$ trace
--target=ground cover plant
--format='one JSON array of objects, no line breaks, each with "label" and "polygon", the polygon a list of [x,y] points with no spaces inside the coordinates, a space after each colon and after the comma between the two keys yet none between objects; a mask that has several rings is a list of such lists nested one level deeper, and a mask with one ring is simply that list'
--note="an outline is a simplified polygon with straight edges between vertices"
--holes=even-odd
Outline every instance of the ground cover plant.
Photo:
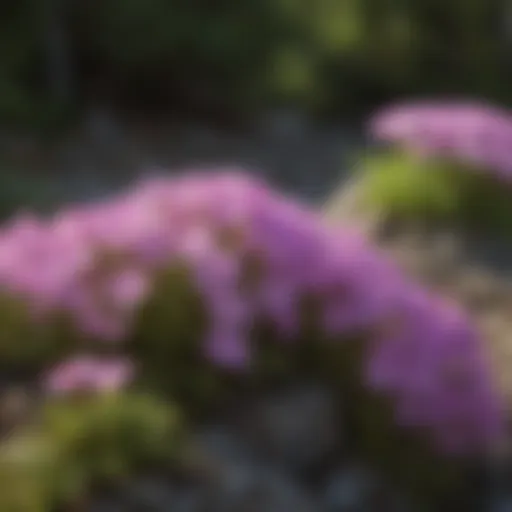
[{"label": "ground cover plant", "polygon": [[373,208],[393,219],[433,225],[438,223],[451,224],[467,229],[509,237],[511,232],[511,204],[510,200],[512,172],[512,117],[508,112],[482,104],[465,102],[424,102],[394,105],[379,112],[370,120],[369,131],[375,140],[382,142],[384,146],[362,159],[362,173],[366,191],[363,200],[369,208]]},{"label": "ground cover plant", "polygon": [[504,435],[504,412],[478,333],[458,306],[445,302],[403,276],[379,251],[354,232],[325,225],[320,214],[272,189],[269,185],[240,171],[190,172],[183,177],[146,180],[104,202],[66,207],[49,217],[18,216],[5,225],[0,235],[1,334],[0,361],[11,369],[38,375],[42,400],[29,419],[10,432],[0,446],[0,509],[36,512],[77,505],[98,482],[112,481],[143,467],[179,465],[186,446],[186,421],[201,421],[224,400],[305,375],[321,379],[335,389],[344,405],[353,448],[405,485],[412,495],[431,505],[466,486],[466,467],[489,451]]}]

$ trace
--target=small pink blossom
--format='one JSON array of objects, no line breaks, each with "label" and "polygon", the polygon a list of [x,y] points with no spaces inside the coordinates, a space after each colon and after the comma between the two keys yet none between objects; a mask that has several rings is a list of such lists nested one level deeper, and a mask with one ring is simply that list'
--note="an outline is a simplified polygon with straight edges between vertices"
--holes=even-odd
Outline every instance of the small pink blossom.
[{"label": "small pink blossom", "polygon": [[64,362],[52,369],[45,381],[45,387],[50,393],[59,394],[65,394],[80,391],[109,392],[119,390],[129,383],[134,373],[133,365],[128,361],[124,359],[114,359],[110,360],[97,358],[90,356],[81,356]]},{"label": "small pink blossom", "polygon": [[512,113],[482,103],[472,102],[420,102],[393,105],[378,112],[370,119],[369,132],[379,140],[398,144],[416,152],[436,157],[447,157],[495,172],[497,177],[512,179]]},{"label": "small pink blossom", "polygon": [[122,310],[126,309],[131,310],[141,303],[148,296],[150,289],[149,277],[139,270],[131,269],[126,269],[120,271],[106,281],[105,292],[109,299],[113,302],[114,306]]}]

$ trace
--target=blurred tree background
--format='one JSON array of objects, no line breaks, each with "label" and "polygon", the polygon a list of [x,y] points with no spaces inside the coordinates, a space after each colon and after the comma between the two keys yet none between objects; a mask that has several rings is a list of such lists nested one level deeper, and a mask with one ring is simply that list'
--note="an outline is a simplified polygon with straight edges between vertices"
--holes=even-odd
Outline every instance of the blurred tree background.
[{"label": "blurred tree background", "polygon": [[271,106],[293,106],[319,117],[360,115],[376,104],[404,95],[410,96],[432,94],[479,96],[506,103],[512,100],[512,47],[507,32],[507,5],[501,0],[78,0],[13,0],[0,3],[0,119],[5,123],[43,130],[78,116],[87,105],[100,101],[127,111],[141,111],[159,115],[210,116],[228,119],[245,119]]}]

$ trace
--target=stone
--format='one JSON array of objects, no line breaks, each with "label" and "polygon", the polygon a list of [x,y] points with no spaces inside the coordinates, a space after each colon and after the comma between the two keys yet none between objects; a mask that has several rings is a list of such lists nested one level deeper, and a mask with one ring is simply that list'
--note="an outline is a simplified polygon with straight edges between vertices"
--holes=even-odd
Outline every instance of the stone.
[{"label": "stone", "polygon": [[198,486],[185,485],[174,482],[169,478],[164,478],[153,475],[141,475],[131,479],[126,483],[107,496],[97,497],[88,508],[88,512],[201,512],[205,511],[206,502],[204,489]]},{"label": "stone", "polygon": [[324,204],[322,208],[322,212],[325,219],[329,224],[352,227],[356,229],[368,236],[376,236],[382,226],[384,218],[379,212],[367,210],[363,206],[363,200],[364,184],[357,176],[348,180],[337,187]]},{"label": "stone", "polygon": [[314,504],[312,496],[297,482],[279,467],[264,457],[262,453],[256,453],[230,425],[219,424],[201,428],[194,434],[186,463],[189,473],[198,485],[198,511],[203,512],[284,512],[290,510],[301,512],[315,512],[319,510]]},{"label": "stone", "polygon": [[285,512],[289,511],[300,512],[323,512],[312,496],[296,482],[284,474],[269,466],[253,466],[235,465],[225,472],[222,476],[210,490],[208,501],[209,505],[204,512]]},{"label": "stone", "polygon": [[320,465],[338,451],[343,443],[343,426],[335,397],[330,391],[318,385],[297,385],[290,388],[272,393],[260,398],[245,414],[245,431],[260,453],[264,454],[282,467],[293,472],[302,472]]},{"label": "stone", "polygon": [[128,512],[125,506],[122,501],[116,498],[97,498],[92,501],[92,503],[87,506],[86,511],[89,512]]},{"label": "stone", "polygon": [[132,507],[140,507],[149,510],[156,510],[154,511],[164,510],[163,506],[169,506],[175,499],[175,492],[170,483],[155,477],[140,477],[131,482],[129,486],[125,487],[123,497],[126,504]]},{"label": "stone", "polygon": [[410,230],[397,234],[389,240],[380,241],[388,251],[390,255],[399,265],[402,269],[414,278],[419,279],[424,283],[430,286],[444,286],[451,283],[458,270],[460,257],[460,241],[455,233],[448,231],[443,231],[436,233],[425,233],[418,229],[410,231]]},{"label": "stone", "polygon": [[512,512],[512,448],[510,438],[501,445],[496,447],[493,453],[491,453],[488,462],[488,487],[486,495],[486,509],[490,512]]},{"label": "stone", "polygon": [[488,271],[475,267],[469,267],[462,270],[459,274],[457,280],[457,295],[461,298],[464,303],[474,311],[492,308],[501,302],[506,294],[503,284],[498,278]]},{"label": "stone", "polygon": [[512,512],[512,496],[500,493],[493,498],[488,508],[488,512]]},{"label": "stone", "polygon": [[311,130],[311,123],[306,114],[300,110],[281,108],[266,112],[260,119],[259,124],[259,131],[264,134],[278,140],[291,140],[293,141],[305,139]]},{"label": "stone", "polygon": [[358,463],[354,463],[335,470],[327,479],[322,494],[326,512],[406,512],[412,509],[408,509],[404,498],[390,488],[369,469]]}]

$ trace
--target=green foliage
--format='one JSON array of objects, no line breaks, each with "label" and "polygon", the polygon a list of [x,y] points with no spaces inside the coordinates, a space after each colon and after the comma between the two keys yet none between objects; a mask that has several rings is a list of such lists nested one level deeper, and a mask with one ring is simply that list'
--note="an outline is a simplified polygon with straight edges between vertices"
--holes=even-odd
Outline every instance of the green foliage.
[{"label": "green foliage", "polygon": [[[72,53],[74,60],[71,67],[82,82],[82,91],[96,88],[99,80],[102,87],[117,89],[116,100],[127,94],[127,101],[146,102],[155,98],[160,104],[180,104],[184,99],[192,108],[212,106],[224,111],[257,109],[269,102],[291,103],[325,112],[346,112],[400,94],[450,93],[488,96],[500,100],[511,100],[506,85],[510,77],[505,46],[495,22],[503,17],[503,5],[499,0],[458,2],[434,0],[384,0],[380,2],[365,0],[317,0],[313,3],[302,0],[243,0],[234,4],[225,0],[213,6],[203,0],[188,2],[181,0],[97,0],[90,2],[77,2],[55,22],[67,31],[68,37],[57,50],[59,54]],[[49,76],[53,72],[48,55],[52,44],[47,38],[54,22],[41,8],[58,8],[59,2],[22,0],[0,12],[0,54],[3,64],[0,80],[0,118],[43,127],[57,114],[48,112]]]},{"label": "green foliage", "polygon": [[393,221],[418,223],[424,225],[432,225],[440,222],[454,224],[472,231],[486,230],[502,236],[509,236],[512,232],[512,208],[510,200],[512,188],[495,177],[491,171],[484,169],[476,169],[471,166],[431,157],[426,158],[403,151],[392,151],[377,154],[363,160],[362,175],[364,195],[362,201],[366,207],[372,209]]},{"label": "green foliage", "polygon": [[0,447],[0,508],[4,510],[24,512],[48,512],[55,503],[55,492],[57,476],[57,471],[62,469],[62,461],[56,447],[51,445],[38,433],[30,431],[11,435]]},{"label": "green foliage", "polygon": [[[185,100],[197,108],[224,106],[227,110],[249,108],[255,97],[262,92],[262,71],[277,42],[282,38],[283,26],[273,3],[267,0],[246,0],[240,3],[224,2],[217,3],[214,8],[206,2],[193,2],[154,0],[108,0],[95,3],[81,20],[83,43],[105,72],[107,82],[113,78],[107,70],[114,70],[116,76],[121,77],[127,94],[140,92],[142,86],[148,100],[156,93],[161,102]],[[144,85],[139,81],[142,71],[145,75]],[[226,97],[227,89],[231,93]]]},{"label": "green foliage", "polygon": [[181,430],[181,422],[176,410],[169,404],[147,394],[130,392],[125,394],[109,394],[98,396],[75,396],[45,404],[38,422],[15,434],[3,442],[0,448],[0,510],[27,512],[47,512],[58,504],[73,503],[83,498],[95,483],[114,483],[138,470],[170,462],[176,453]]},{"label": "green foliage", "polygon": [[209,399],[213,399],[211,390],[213,385],[209,376],[209,370],[201,355],[200,343],[206,327],[205,314],[200,296],[192,287],[190,275],[185,266],[178,265],[164,271],[154,280],[158,284],[152,296],[138,316],[138,322],[133,339],[129,344],[129,348],[143,365],[144,370],[143,375],[151,387],[167,391],[171,390],[173,396],[190,405],[200,402],[204,405]]},{"label": "green foliage", "polygon": [[[115,69],[134,69],[173,66],[173,84],[187,84],[193,91],[199,78],[220,96],[227,86],[241,102],[254,97],[296,102],[308,106],[322,106],[327,109],[348,108],[350,99],[369,100],[358,97],[362,88],[383,95],[403,92],[422,93],[432,88],[455,92],[460,89],[461,76],[465,77],[465,91],[471,93],[496,94],[501,72],[501,50],[498,38],[494,37],[494,17],[499,6],[497,2],[454,4],[429,0],[418,2],[391,0],[377,4],[363,0],[319,0],[313,4],[299,0],[262,1],[246,0],[236,5],[224,3],[212,10],[203,2],[193,4],[177,2],[131,0],[127,3],[110,0],[91,11],[91,43],[108,56]],[[481,63],[485,63],[486,69],[482,71]]]},{"label": "green foliage", "polygon": [[457,213],[459,208],[461,191],[460,184],[447,164],[422,158],[408,153],[395,151],[372,156],[363,160],[362,164],[365,193],[364,201],[367,206],[391,218],[426,221],[434,221],[454,217]]},{"label": "green foliage", "polygon": [[170,405],[160,401],[150,394],[124,393],[126,394],[104,394],[92,397],[72,397],[60,402],[50,403],[44,408],[41,428],[47,438],[60,447],[80,473],[90,479],[108,480],[122,477],[142,464],[153,463],[166,460],[174,454],[177,447],[174,439],[180,426],[178,414]]},{"label": "green foliage", "polygon": [[44,323],[35,321],[23,301],[15,298],[10,295],[0,294],[0,320],[2,327],[0,334],[0,369],[6,369],[25,370],[30,369],[38,371],[42,369],[47,365],[57,361],[72,350],[76,344],[76,336],[73,336],[72,331],[63,318],[54,318]]}]

